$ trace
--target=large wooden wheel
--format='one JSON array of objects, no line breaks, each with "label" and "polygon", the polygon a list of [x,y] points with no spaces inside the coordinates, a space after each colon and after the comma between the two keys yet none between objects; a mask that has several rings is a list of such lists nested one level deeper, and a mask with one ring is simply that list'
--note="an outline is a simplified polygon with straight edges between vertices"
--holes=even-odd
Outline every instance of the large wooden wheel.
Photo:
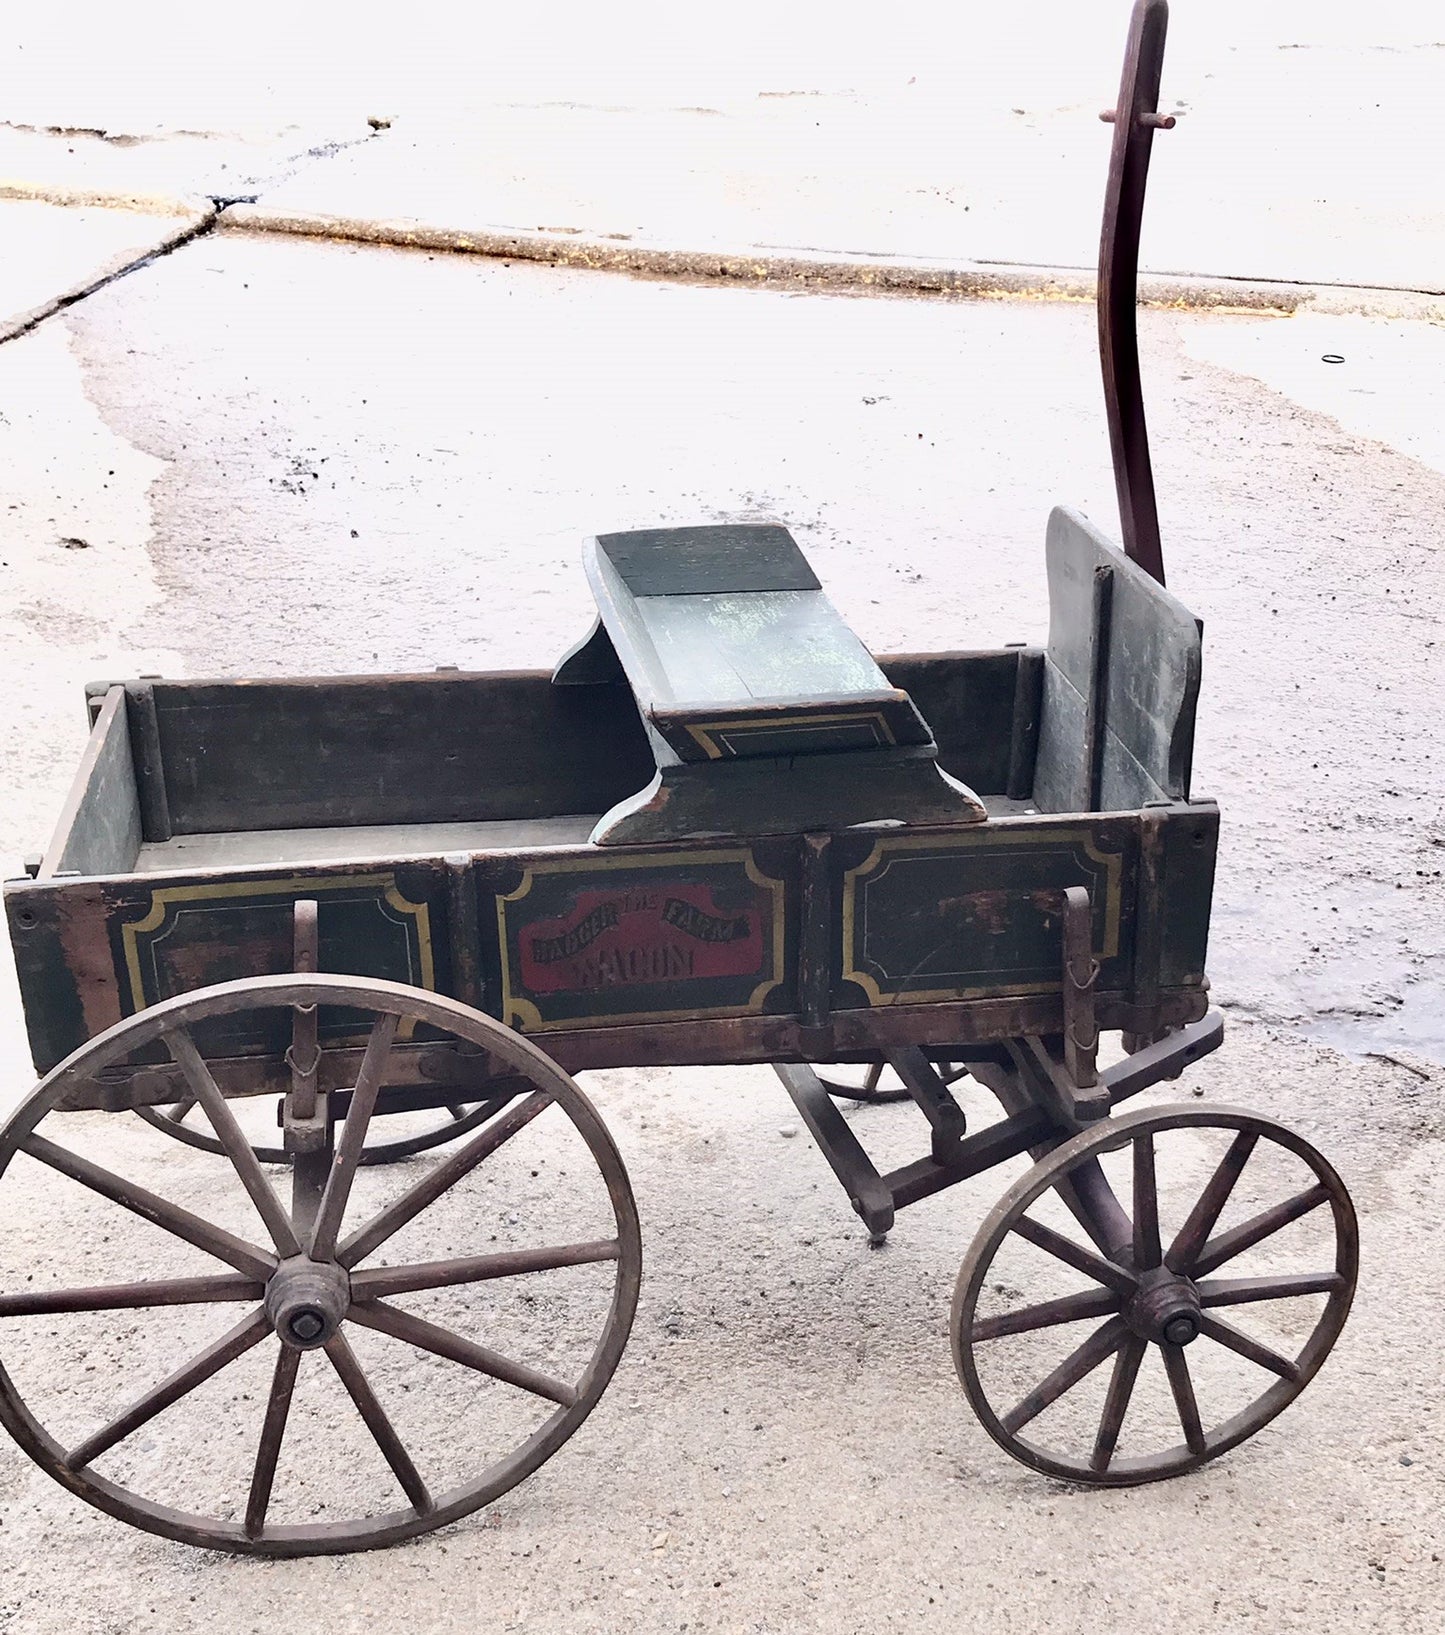
[{"label": "large wooden wheel", "polygon": [[[583,1423],[610,1379],[626,1342],[640,1286],[640,1230],[624,1166],[598,1115],[571,1079],[528,1042],[483,1015],[437,995],[378,981],[312,974],[235,982],[169,1000],[103,1033],[51,1072],[0,1131],[0,1212],[44,1248],[29,1267],[0,1274],[0,1422],[59,1483],[109,1514],[173,1539],[244,1553],[289,1556],[366,1549],[430,1531],[488,1503],[537,1468]],[[273,1188],[194,1042],[198,1023],[248,1010],[320,1007],[370,1018],[366,1047],[342,1123],[318,1118],[323,1146],[293,1160],[289,1204]],[[509,1076],[478,1130],[420,1174],[363,1170],[359,1159],[401,1021],[412,1020],[490,1055]],[[170,1052],[235,1171],[229,1184],[132,1120],[54,1111],[84,1082],[157,1043]],[[144,1252],[119,1211],[152,1223],[150,1257],[166,1267],[123,1282]],[[72,1206],[64,1220],[36,1218],[35,1197]],[[206,1491],[205,1503],[175,1503],[175,1488]],[[146,1319],[168,1319],[163,1334],[147,1335]],[[49,1342],[37,1367],[36,1322]],[[76,1207],[96,1216],[87,1230],[72,1217]],[[32,1160],[54,1172],[42,1190]],[[58,1380],[56,1357],[76,1360]]]},{"label": "large wooden wheel", "polygon": [[1357,1228],[1353,1208],[1340,1178],[1307,1142],[1270,1120],[1231,1108],[1149,1107],[1108,1120],[1063,1143],[1016,1182],[985,1221],[961,1267],[950,1321],[955,1364],[969,1400],[989,1434],[1013,1456],[1037,1471],[1083,1483],[1118,1486],[1156,1480],[1195,1468],[1247,1439],[1289,1405],[1320,1368],[1346,1321],[1357,1275]]}]

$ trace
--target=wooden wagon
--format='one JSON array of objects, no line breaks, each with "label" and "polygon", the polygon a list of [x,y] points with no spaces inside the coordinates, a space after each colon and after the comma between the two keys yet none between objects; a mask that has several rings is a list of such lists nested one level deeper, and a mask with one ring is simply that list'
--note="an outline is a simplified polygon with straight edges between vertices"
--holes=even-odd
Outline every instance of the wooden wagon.
[{"label": "wooden wagon", "polygon": [[[133,681],[90,688],[90,742],[54,841],[29,878],[6,885],[5,902],[40,1084],[0,1132],[0,1188],[35,1160],[97,1198],[141,1216],[208,1262],[117,1283],[98,1235],[42,1224],[34,1269],[0,1291],[0,1418],[25,1450],[72,1492],[137,1526],[202,1545],[278,1556],[361,1548],[422,1533],[488,1503],[546,1460],[595,1406],[625,1346],[641,1280],[638,1216],[618,1150],[570,1074],[614,1066],[771,1063],[875,1244],[903,1209],[1009,1159],[1036,1159],[990,1213],[963,1262],[950,1324],[957,1373],[988,1433],[1033,1469],[1088,1484],[1130,1484],[1191,1469],[1245,1439],[1292,1400],[1321,1364],[1346,1318],[1355,1278],[1355,1221],[1342,1183],[1309,1144],[1263,1117],[1199,1103],[1112,1110],[1215,1049],[1223,1020],[1208,1008],[1205,958],[1219,813],[1189,790],[1200,628],[1163,585],[1133,335],[1134,256],[1162,52],[1164,6],[1142,0],[1126,60],[1106,217],[1099,306],[1126,552],[1067,509],[1050,516],[1045,547],[1052,621],[1047,647],[873,657],[843,623],[785,528],[729,525],[605,535],[587,547],[598,624],[552,671],[277,681]],[[235,1326],[178,1348],[158,1380],[81,1432],[48,1419],[22,1380],[27,1321],[124,1324],[213,1304],[239,1308]],[[405,1499],[311,1518],[272,1501],[309,1351],[348,1396]],[[506,1447],[439,1481],[398,1428],[399,1361],[387,1364],[388,1407],[356,1336],[447,1363],[534,1410]],[[267,1356],[239,1489],[206,1509],[157,1498],[179,1459],[153,1443],[177,1403]],[[560,1274],[588,1279],[593,1326],[572,1372],[511,1352],[487,1296]],[[496,1223],[557,1204],[573,1183],[507,1166],[518,1143],[550,1122],[577,1147],[605,1216],[586,1232],[497,1247]],[[216,1187],[182,1204],[136,1177],[130,1115],[209,1154]],[[880,1173],[837,1103],[893,1095],[923,1113],[917,1158]],[[1157,1359],[1171,1416],[1153,1445],[1130,1443],[1131,1404],[1147,1358]],[[1020,1247],[1075,1283],[1043,1299],[1001,1269]],[[456,1200],[495,1174],[522,1188],[516,1209],[470,1216]],[[1189,1361],[1204,1352],[1245,1374],[1244,1389],[1204,1399]],[[952,1088],[966,1075],[994,1093],[1003,1116],[972,1129]],[[1237,1307],[1288,1309],[1285,1347],[1239,1325]],[[1297,1175],[1274,1196],[1248,1183],[1271,1154]],[[443,1249],[408,1259],[396,1246],[431,1220]],[[245,1106],[278,1109],[269,1137],[242,1122]],[[416,1307],[428,1292],[450,1300],[445,1324]],[[1067,1411],[1091,1379],[1101,1395],[1084,1415]],[[1101,1067],[1100,1033],[1118,1033],[1123,1049]],[[76,1282],[65,1255],[99,1270]],[[102,1380],[115,1404],[136,1387]]]}]

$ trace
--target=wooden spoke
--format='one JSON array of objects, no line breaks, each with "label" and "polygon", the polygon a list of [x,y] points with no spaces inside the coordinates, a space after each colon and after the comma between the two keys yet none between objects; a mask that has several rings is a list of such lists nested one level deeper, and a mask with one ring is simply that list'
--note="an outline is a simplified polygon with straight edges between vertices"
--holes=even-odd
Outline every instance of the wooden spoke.
[{"label": "wooden spoke", "polygon": [[64,1466],[72,1471],[81,1469],[254,1346],[270,1331],[270,1324],[263,1310],[258,1308],[220,1338],[140,1398],[121,1414],[73,1448],[64,1457]]},{"label": "wooden spoke", "polygon": [[369,1301],[363,1304],[354,1304],[347,1315],[351,1320],[564,1406],[571,1406],[579,1396],[575,1388],[404,1311],[377,1301]]},{"label": "wooden spoke", "polygon": [[1012,1410],[1000,1417],[1000,1423],[1009,1434],[1015,1433],[1076,1385],[1118,1349],[1129,1332],[1121,1317],[1115,1317],[1100,1327],[1043,1381],[1024,1397]]},{"label": "wooden spoke", "polygon": [[1122,1261],[1132,1244],[1133,1222],[1120,1203],[1098,1159],[1088,1159],[1074,1167],[1056,1188],[1059,1197],[1106,1259]]},{"label": "wooden spoke", "polygon": [[1196,1284],[1196,1292],[1203,1307],[1212,1307],[1250,1303],[1315,1294],[1330,1294],[1344,1288],[1346,1279],[1338,1273],[1285,1274],[1250,1278],[1209,1280]]},{"label": "wooden spoke", "polygon": [[33,1133],[20,1143],[20,1148],[31,1156],[252,1277],[266,1279],[276,1264],[275,1256],[172,1203]]},{"label": "wooden spoke", "polygon": [[1109,1289],[1086,1291],[994,1316],[974,1319],[970,1337],[975,1343],[1000,1337],[1039,1330],[1048,1327],[1115,1314],[1119,1307],[1119,1296]]},{"label": "wooden spoke", "polygon": [[399,1015],[382,1013],[372,1027],[318,1211],[308,1250],[311,1259],[326,1260],[332,1255],[383,1078],[387,1060],[400,1020]]},{"label": "wooden spoke", "polygon": [[553,1102],[550,1092],[538,1090],[507,1111],[371,1219],[341,1245],[335,1258],[348,1269],[363,1259],[527,1125]]},{"label": "wooden spoke", "polygon": [[426,1514],[436,1508],[430,1494],[384,1410],[374,1395],[354,1354],[343,1335],[337,1332],[325,1346],[325,1352],[407,1497],[418,1514]]},{"label": "wooden spoke", "polygon": [[493,1254],[389,1267],[360,1269],[351,1274],[351,1293],[356,1300],[380,1298],[415,1291],[471,1283],[585,1264],[618,1260],[621,1246],[615,1238],[546,1248],[499,1252]]},{"label": "wooden spoke", "polygon": [[263,1529],[271,1497],[277,1462],[289,1414],[301,1352],[283,1344],[279,1347],[243,1525],[247,1537],[257,1537]]},{"label": "wooden spoke", "polygon": [[1166,1371],[1187,1446],[1192,1454],[1201,1455],[1206,1451],[1207,1443],[1202,1426],[1184,1348],[1165,1343],[1161,1348]]},{"label": "wooden spoke", "polygon": [[1114,1367],[1097,1436],[1090,1458],[1090,1469],[1096,1471],[1106,1471],[1113,1457],[1141,1364],[1147,1348],[1147,1342],[1131,1333],[1116,1352]]},{"label": "wooden spoke", "polygon": [[165,1110],[162,1116],[173,1123],[180,1123],[196,1105],[197,1099],[193,1093],[182,1096],[175,1104]]},{"label": "wooden spoke", "polygon": [[238,1275],[227,1275],[0,1294],[0,1317],[61,1314],[85,1311],[135,1309],[186,1304],[259,1300],[265,1291],[261,1281]]},{"label": "wooden spoke", "polygon": [[1298,1365],[1230,1325],[1207,1315],[1200,1315],[1200,1332],[1239,1355],[1287,1380],[1297,1381],[1302,1377]]},{"label": "wooden spoke", "polygon": [[164,1035],[168,1050],[181,1069],[196,1101],[201,1105],[281,1256],[288,1257],[301,1252],[290,1218],[265,1175],[256,1156],[188,1031],[181,1027]]},{"label": "wooden spoke", "polygon": [[1279,1231],[1284,1227],[1329,1201],[1330,1193],[1322,1183],[1317,1184],[1208,1241],[1196,1258],[1188,1274],[1195,1279],[1205,1278],[1220,1266]]},{"label": "wooden spoke", "polygon": [[1248,1130],[1238,1133],[1198,1199],[1167,1253],[1165,1263],[1172,1272],[1184,1272],[1190,1267],[1212,1231],[1259,1139],[1257,1132]]},{"label": "wooden spoke", "polygon": [[1133,1226],[1132,1235],[1134,1264],[1140,1271],[1160,1266],[1162,1256],[1158,1210],[1157,1181],[1153,1135],[1146,1132],[1135,1137],[1132,1143],[1133,1169]]},{"label": "wooden spoke", "polygon": [[461,1122],[467,1115],[467,1108],[461,1103],[446,1103],[446,1109],[454,1121]]},{"label": "wooden spoke", "polygon": [[1114,1263],[1105,1260],[1045,1225],[1023,1214],[1011,1226],[1012,1231],[1034,1245],[1126,1298],[1134,1294],[1138,1282],[1131,1273]]}]

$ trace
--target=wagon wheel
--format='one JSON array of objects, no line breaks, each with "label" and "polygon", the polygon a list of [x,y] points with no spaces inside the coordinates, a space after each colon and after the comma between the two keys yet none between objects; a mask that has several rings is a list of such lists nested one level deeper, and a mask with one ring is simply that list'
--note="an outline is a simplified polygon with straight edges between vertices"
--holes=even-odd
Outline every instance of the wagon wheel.
[{"label": "wagon wheel", "polygon": [[[434,1126],[404,1137],[388,1139],[383,1132],[390,1120],[382,1119],[368,1126],[367,1138],[357,1163],[366,1167],[396,1163],[465,1136],[487,1119],[490,1110],[487,1103],[454,1102],[437,1111]],[[136,1106],[135,1113],[147,1123],[191,1147],[218,1156],[225,1156],[226,1148],[204,1123],[204,1115],[194,1094],[188,1093],[168,1107]],[[252,1139],[247,1140],[260,1163],[288,1166],[290,1158],[283,1147]],[[257,1097],[271,1107],[270,1098]]]},{"label": "wagon wheel", "polygon": [[[910,1092],[899,1083],[885,1063],[874,1063],[862,1069],[841,1064],[835,1064],[818,1072],[819,1079],[826,1092],[833,1097],[871,1105],[899,1103],[910,1099]],[[968,1073],[968,1068],[961,1064],[939,1060],[934,1065],[945,1085],[951,1085]]]},{"label": "wagon wheel", "polygon": [[[1038,1471],[1087,1484],[1122,1486],[1160,1479],[1195,1468],[1247,1439],[1282,1411],[1319,1370],[1346,1321],[1356,1281],[1358,1248],[1355,1212],[1339,1176],[1307,1142],[1269,1119],[1227,1108],[1151,1107],[1110,1119],[1066,1141],[1020,1178],[986,1219],[962,1265],[952,1308],[951,1334],[956,1368],[972,1406],[988,1432],[1008,1453]],[[1000,1275],[1000,1251],[1022,1244],[1033,1246],[1035,1264],[1078,1284],[1071,1292],[1033,1301]],[[1180,1223],[1172,1235],[1162,1227],[1160,1207],[1171,1160],[1197,1158],[1203,1131],[1229,1137],[1205,1181],[1170,1190]],[[1143,1367],[1154,1352],[1152,1422],[1141,1428],[1150,1448],[1124,1456],[1118,1449]],[[1284,1326],[1283,1351],[1235,1325],[1240,1306]],[[1099,1159],[1127,1148],[1126,1211],[1109,1188]],[[1272,1167],[1296,1174],[1286,1186],[1254,1182],[1247,1205],[1240,1205],[1241,1177]],[[1234,1194],[1237,1212],[1271,1200],[1223,1230],[1216,1227]],[[1035,1441],[1020,1434],[1053,1409],[1048,1438]],[[1064,1209],[1083,1223],[1092,1244],[1068,1229]],[[983,1376],[1002,1358],[1001,1383],[986,1386]],[[1007,1362],[1009,1343],[1026,1348],[1022,1364]],[[1298,1220],[1308,1245],[1284,1231]],[[1306,1263],[1299,1269],[1281,1267],[1282,1255]],[[1070,1397],[1092,1375],[1095,1390]]]},{"label": "wagon wheel", "polygon": [[[640,1230],[624,1166],[598,1115],[572,1080],[531,1044],[485,1016],[438,995],[380,981],[312,974],[237,981],[169,1000],[102,1033],[49,1074],[0,1131],[0,1186],[34,1183],[34,1172],[11,1161],[21,1152],[75,1183],[70,1202],[106,1198],[216,1261],[196,1274],[85,1286],[41,1286],[50,1263],[0,1295],[0,1421],[48,1474],[103,1511],[168,1538],[243,1553],[286,1557],[357,1550],[415,1536],[453,1521],[502,1494],[542,1464],[583,1423],[610,1379],[627,1339],[640,1284]],[[294,1160],[289,1209],[261,1168],[193,1041],[191,1029],[213,1017],[322,1004],[373,1017],[347,1113],[319,1154]],[[81,1084],[156,1041],[168,1049],[211,1120],[241,1185],[219,1189],[209,1168],[198,1206],[184,1207],[54,1138],[65,1119],[48,1115]],[[399,1021],[408,1017],[492,1055],[531,1089],[492,1103],[480,1130],[400,1191],[381,1174],[359,1185],[359,1157]],[[75,1345],[98,1368],[91,1391],[109,1400],[88,1415],[96,1429],[56,1436],[33,1405],[46,1383],[24,1391],[26,1317],[82,1326]],[[476,1225],[482,1253],[464,1253],[453,1192],[472,1174],[496,1207],[500,1180],[510,1196],[539,1193],[547,1209],[607,1225],[592,1235],[516,1249],[486,1249],[488,1219]],[[447,1405],[461,1388],[502,1406],[510,1442],[433,1493],[437,1467],[466,1461],[466,1415],[444,1412],[439,1447],[422,1451],[394,1414],[424,1401],[436,1381]],[[144,1312],[237,1303],[245,1314],[230,1328],[198,1320],[195,1333],[129,1387],[104,1366],[145,1354]],[[545,1303],[548,1348],[583,1347],[564,1378],[518,1356],[485,1308]],[[582,1156],[589,1185],[523,1182],[542,1173],[508,1144],[539,1119],[549,1154],[561,1139]],[[183,1466],[205,1478],[235,1458],[232,1488],[202,1511],[159,1501],[153,1490]],[[237,1383],[222,1415],[189,1394],[218,1380],[260,1346],[271,1366],[251,1408]],[[345,1484],[333,1514],[320,1521],[275,1519],[300,1501],[284,1492],[289,1469],[293,1487],[330,1470]],[[561,1272],[571,1301],[604,1311],[596,1337],[560,1338],[543,1274]],[[199,1437],[157,1457],[146,1451],[186,1399],[202,1419]],[[446,1233],[443,1257],[379,1262],[396,1233]],[[337,1439],[370,1437],[380,1498],[372,1504]],[[397,1302],[415,1296],[467,1304],[465,1323],[440,1326]],[[290,1438],[322,1442],[321,1459],[277,1465]],[[86,1123],[107,1158],[124,1147],[104,1114]],[[51,1238],[93,1257],[100,1232],[85,1240]],[[225,1190],[243,1231],[232,1230],[221,1195]],[[112,1314],[98,1344],[93,1314]],[[240,1413],[252,1421],[248,1440],[238,1442]],[[385,1375],[390,1412],[372,1383]]]}]

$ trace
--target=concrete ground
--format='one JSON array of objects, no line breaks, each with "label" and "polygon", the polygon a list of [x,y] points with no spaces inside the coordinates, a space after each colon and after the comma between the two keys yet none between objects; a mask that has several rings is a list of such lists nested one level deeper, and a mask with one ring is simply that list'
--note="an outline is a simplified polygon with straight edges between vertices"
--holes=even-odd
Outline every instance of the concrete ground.
[{"label": "concrete ground", "polygon": [[[981,289],[1075,283],[1096,261],[1099,200],[1111,133],[1096,117],[1115,98],[1129,0],[1037,0],[1025,13],[923,0],[881,23],[875,6],[739,3],[705,25],[643,0],[602,8],[576,1],[464,17],[451,7],[405,24],[378,2],[296,8],[258,0],[237,28],[213,10],[154,3],[120,10],[85,0],[58,12],[33,7],[0,42],[7,97],[0,132],[0,194],[203,207],[211,197],[239,200],[226,224],[518,252],[591,264],[930,285],[941,280]],[[1376,310],[1440,312],[1445,221],[1435,174],[1445,130],[1437,7],[1422,0],[1375,8],[1313,5],[1304,0],[1175,0],[1160,103],[1179,123],[1157,140],[1141,265],[1175,293],[1184,274],[1224,284],[1237,301],[1264,284],[1277,304],[1321,299],[1298,286],[1355,286],[1331,299]]]},{"label": "concrete ground", "polygon": [[[1219,1629],[1436,1631],[1445,1605],[1445,1424],[1439,1388],[1442,1086],[1441,563],[1440,330],[1426,324],[1151,311],[1142,330],[1171,585],[1205,621],[1207,662],[1195,785],[1226,812],[1210,970],[1231,1024],[1226,1046],[1166,1095],[1258,1108],[1315,1140],[1343,1171],[1363,1216],[1363,1272],[1355,1312],[1335,1355],[1298,1405],[1246,1446],[1191,1478],[1129,1493],[1082,1493],[1034,1477],[999,1452],[972,1419],[952,1376],[945,1333],[948,1290],[976,1225],[1019,1165],[917,1207],[874,1254],[766,1070],[595,1073],[586,1081],[621,1145],[643,1213],[647,1282],[619,1376],[576,1440],[487,1514],[394,1552],[275,1566],[201,1554],[136,1533],[71,1500],[14,1450],[0,1449],[0,1628],[32,1632],[299,1628],[342,1631],[390,1624],[582,1631],[1175,1629],[1205,1613]],[[852,627],[881,652],[1040,639],[1045,626],[1042,520],[1057,500],[1115,526],[1089,309],[1081,305],[867,299],[664,283],[462,257],[208,233],[0,347],[5,532],[0,609],[10,771],[0,847],[9,858],[40,846],[84,741],[80,683],[95,676],[313,673],[548,663],[588,619],[578,544],[595,530],[691,520],[775,518],[791,525]],[[114,1370],[158,1378],[163,1358],[113,1334],[80,1354],[42,1325],[27,1364],[81,1411]],[[65,1189],[30,1166],[0,1242],[0,1278],[60,1273],[40,1237]],[[140,1173],[199,1199],[215,1170],[180,1149],[142,1155],[137,1128],[86,1117],[76,1138],[135,1155]],[[117,1216],[88,1256],[97,1280],[157,1265],[146,1228]],[[888,1158],[917,1152],[917,1115],[895,1107],[858,1114],[860,1135]],[[218,1407],[201,1443],[219,1468],[254,1435],[254,1406]],[[8,985],[0,1009],[8,1101],[27,1088],[17,1005]],[[413,1407],[420,1434],[455,1434],[456,1404],[442,1385]],[[337,1443],[320,1468],[350,1474]]]}]

